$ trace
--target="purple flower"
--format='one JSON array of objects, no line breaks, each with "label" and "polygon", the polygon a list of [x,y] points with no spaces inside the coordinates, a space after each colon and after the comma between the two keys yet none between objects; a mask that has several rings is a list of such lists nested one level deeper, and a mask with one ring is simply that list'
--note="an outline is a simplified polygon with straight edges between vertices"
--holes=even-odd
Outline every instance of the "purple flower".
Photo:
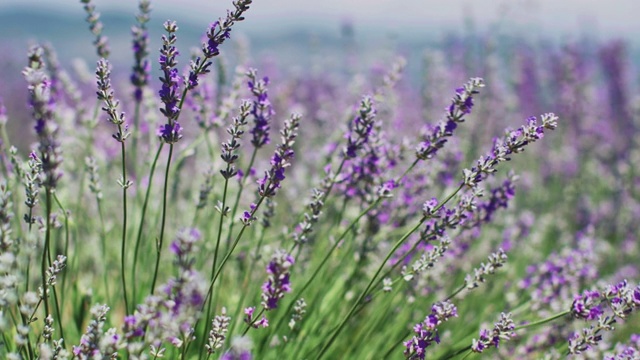
[{"label": "purple flower", "polygon": [[295,262],[294,257],[283,250],[277,250],[274,254],[266,269],[269,277],[262,287],[262,305],[265,310],[272,310],[277,308],[279,300],[287,293],[291,292],[290,275],[289,269]]},{"label": "purple flower", "polygon": [[95,5],[91,3],[91,0],[81,0],[81,3],[85,4],[84,9],[87,14],[86,21],[89,23],[91,31],[96,37],[93,43],[96,47],[97,53],[100,58],[108,58],[110,54],[108,43],[108,38],[102,35],[103,24],[100,20],[100,13],[95,11]]},{"label": "purple flower", "polygon": [[437,326],[438,326],[452,317],[458,316],[456,307],[448,300],[443,302],[438,302],[433,305],[430,314],[426,316],[424,321],[415,325],[413,329],[415,334],[412,339],[404,343],[405,347],[404,354],[406,358],[416,359],[425,359],[426,355],[426,348],[430,346],[433,342],[439,343],[440,339],[438,333]]},{"label": "purple flower", "polygon": [[177,121],[172,124],[167,123],[167,124],[160,125],[157,131],[157,135],[164,143],[172,144],[177,142],[183,137],[182,132],[182,128]]},{"label": "purple flower", "polygon": [[347,135],[347,144],[343,150],[343,155],[348,158],[355,158],[357,151],[361,149],[369,140],[369,138],[374,126],[374,120],[376,113],[375,109],[373,107],[373,103],[371,97],[365,97],[360,101],[360,106],[358,110],[358,114],[351,123],[352,129]]},{"label": "purple flower", "polygon": [[259,194],[263,197],[271,197],[275,195],[285,177],[285,169],[290,166],[294,156],[293,146],[296,138],[300,119],[300,115],[292,114],[290,118],[285,123],[284,129],[281,132],[282,142],[277,148],[270,161],[271,165],[270,170],[266,171],[263,177],[257,181]]},{"label": "purple flower", "polygon": [[582,295],[578,295],[575,297],[571,307],[572,311],[571,312],[574,317],[587,320],[593,320],[598,318],[603,312],[600,306],[600,300],[601,296],[598,291],[593,291],[585,290]]},{"label": "purple flower", "polygon": [[499,321],[495,323],[492,331],[485,329],[480,330],[478,339],[473,339],[471,347],[472,351],[475,352],[480,353],[489,348],[494,347],[498,348],[501,340],[507,341],[516,335],[514,331],[515,329],[515,324],[512,319],[510,314],[501,313]]},{"label": "purple flower", "polygon": [[416,150],[416,158],[424,160],[434,157],[438,150],[442,148],[447,141],[447,137],[451,137],[458,124],[465,121],[464,115],[470,114],[473,104],[473,96],[479,93],[479,88],[485,87],[482,78],[472,78],[462,87],[456,89],[456,93],[445,115],[446,119],[440,121],[435,126],[427,125],[423,130],[422,141],[418,146]]},{"label": "purple flower", "polygon": [[54,121],[54,114],[55,100],[52,96],[51,91],[51,83],[45,71],[45,64],[43,58],[43,48],[39,46],[35,46],[30,49],[28,56],[29,63],[27,67],[23,70],[23,74],[28,84],[29,100],[29,105],[32,111],[32,115],[36,122],[35,129],[39,141],[38,146],[39,157],[44,178],[40,184],[50,190],[55,189],[59,180],[62,176],[60,168],[62,161],[61,147],[58,138],[59,127]]},{"label": "purple flower", "polygon": [[132,45],[134,56],[134,63],[130,80],[134,88],[134,99],[138,102],[142,101],[143,88],[149,83],[150,63],[147,58],[148,54],[149,39],[146,24],[150,19],[149,14],[151,10],[149,0],[144,0],[139,3],[140,12],[136,17],[138,24],[132,28],[131,33],[133,37]]},{"label": "purple flower", "polygon": [[261,147],[270,142],[269,132],[270,128],[270,119],[275,113],[271,104],[268,98],[268,91],[267,86],[269,82],[268,76],[261,79],[257,79],[257,72],[255,69],[251,69],[245,74],[249,78],[248,85],[249,89],[255,98],[252,103],[251,112],[250,112],[254,119],[254,127],[249,131],[252,135],[251,143],[257,148]]}]

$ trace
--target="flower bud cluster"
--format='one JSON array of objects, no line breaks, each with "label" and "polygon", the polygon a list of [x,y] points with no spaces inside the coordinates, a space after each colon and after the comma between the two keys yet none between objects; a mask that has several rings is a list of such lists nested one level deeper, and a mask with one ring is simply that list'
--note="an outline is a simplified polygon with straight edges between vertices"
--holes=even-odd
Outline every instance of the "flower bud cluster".
[{"label": "flower bud cluster", "polygon": [[489,348],[494,347],[498,348],[501,340],[507,341],[515,336],[515,324],[510,313],[507,314],[501,313],[499,321],[495,323],[492,331],[485,329],[480,329],[479,339],[473,339],[471,349],[473,352],[480,353]]},{"label": "flower bud cluster", "polygon": [[435,342],[439,344],[440,340],[437,327],[451,318],[458,316],[456,307],[449,300],[435,303],[432,307],[431,312],[423,321],[415,325],[413,329],[415,334],[412,339],[404,343],[405,347],[404,354],[407,359],[420,359],[424,360],[426,357],[426,348]]}]

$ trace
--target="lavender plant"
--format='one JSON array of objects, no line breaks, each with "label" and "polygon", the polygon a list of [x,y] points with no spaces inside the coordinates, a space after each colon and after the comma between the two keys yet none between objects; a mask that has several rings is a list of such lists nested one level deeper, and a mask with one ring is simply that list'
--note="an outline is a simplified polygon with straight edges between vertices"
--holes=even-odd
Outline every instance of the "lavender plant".
[{"label": "lavender plant", "polygon": [[[486,43],[489,58],[466,53],[466,63],[445,62],[467,51],[454,41],[427,55],[426,83],[421,89],[405,79],[407,60],[398,58],[374,72],[346,73],[337,78],[289,75],[240,54],[241,64],[230,72],[227,42],[250,10],[251,0],[233,0],[233,9],[207,27],[197,51],[182,65],[183,44],[178,22],[166,20],[155,72],[150,57],[151,1],[140,0],[132,31],[133,64],[128,75],[120,71],[125,65],[110,59],[109,41],[95,4],[82,0],[98,59],[91,85],[59,61],[51,45],[36,45],[28,51],[23,83],[15,86],[28,94],[27,114],[35,125],[35,145],[12,134],[9,126],[21,117],[0,103],[0,331],[0,359],[202,359],[465,358],[480,354],[493,358],[560,358],[579,355],[616,359],[636,358],[639,351],[636,312],[640,304],[640,271],[637,267],[637,218],[640,214],[639,176],[632,163],[640,158],[635,133],[640,115],[625,83],[624,47],[620,42],[604,46],[593,60],[573,46],[552,54],[553,66],[538,68],[535,49],[522,47],[514,58],[500,58],[493,42]],[[486,77],[455,84],[473,69]],[[531,115],[545,105],[558,108],[558,114]],[[597,80],[607,83],[606,91],[599,91]],[[500,62],[513,72],[499,70]]]}]

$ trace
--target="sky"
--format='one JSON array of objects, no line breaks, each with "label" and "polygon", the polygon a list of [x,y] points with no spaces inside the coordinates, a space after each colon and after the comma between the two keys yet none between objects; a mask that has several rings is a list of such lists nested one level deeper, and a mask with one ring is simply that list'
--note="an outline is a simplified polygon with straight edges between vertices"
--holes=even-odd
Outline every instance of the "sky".
[{"label": "sky", "polygon": [[[524,32],[548,32],[560,34],[602,34],[608,37],[633,37],[640,32],[640,22],[636,19],[640,11],[640,0],[478,0],[474,1],[468,0],[255,0],[247,16],[254,25],[263,26],[267,32],[271,27],[292,24],[299,25],[311,20],[316,23],[329,22],[335,23],[348,19],[358,25],[377,26],[385,30],[400,30],[408,28],[433,28],[462,26],[464,17],[469,18],[479,27],[503,22]],[[168,13],[174,13],[200,21],[204,20],[211,21],[225,14],[225,9],[232,6],[232,0],[152,0],[153,8]],[[0,0],[0,12],[16,5],[33,6],[81,14],[82,6],[78,0]],[[129,13],[136,12],[137,0],[93,0],[99,10],[120,9]]]}]

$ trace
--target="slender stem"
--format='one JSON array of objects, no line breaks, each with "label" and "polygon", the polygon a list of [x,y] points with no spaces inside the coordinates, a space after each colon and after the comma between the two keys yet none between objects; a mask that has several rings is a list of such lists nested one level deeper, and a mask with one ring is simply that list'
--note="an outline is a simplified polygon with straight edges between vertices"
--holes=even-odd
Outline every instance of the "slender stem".
[{"label": "slender stem", "polygon": [[137,166],[139,141],[140,134],[139,127],[141,108],[141,101],[135,99],[134,111],[133,122],[133,127],[131,152],[131,160],[129,160],[133,162],[133,169],[136,170],[136,173],[133,174],[136,180],[136,189],[139,189],[140,177],[137,173]]},{"label": "slender stem", "polygon": [[452,299],[465,289],[466,287],[464,284],[457,289],[450,295],[447,297],[445,301],[451,300]]},{"label": "slender stem", "polygon": [[167,198],[169,175],[172,155],[173,153],[173,144],[169,144],[169,154],[167,160],[167,165],[165,170],[165,174],[163,194],[162,216],[160,234],[159,239],[156,245],[156,251],[157,255],[155,267],[150,294],[153,294],[154,291],[158,273],[160,261],[163,242],[164,232],[166,222]]},{"label": "slender stem", "polygon": [[[70,239],[69,230],[69,218],[66,210],[62,204],[59,200],[56,194],[54,192],[53,197],[55,201],[58,206],[62,211],[64,215],[65,221],[65,238],[64,253],[65,257],[69,252],[68,250],[69,248]],[[60,303],[61,311],[64,312],[65,294],[66,283],[67,279],[66,272],[62,275],[61,288],[62,291]]]},{"label": "slender stem", "polygon": [[43,248],[41,263],[41,274],[42,280],[43,298],[45,310],[45,318],[50,314],[48,302],[47,287],[47,279],[46,275],[48,255],[48,251],[50,242],[51,234],[51,225],[50,221],[51,207],[51,190],[47,186],[45,189],[46,193],[45,216],[46,229],[45,230],[45,240]]},{"label": "slender stem", "polygon": [[[250,261],[249,270],[245,272],[245,274],[242,285],[243,290],[247,288],[249,281],[251,273],[252,274],[256,264],[262,245],[264,239],[265,231],[263,231],[256,247],[255,255],[254,261]],[[242,309],[242,306],[248,292],[249,291],[242,291],[236,309],[234,313],[237,319],[239,316]],[[237,321],[235,321],[230,324],[229,332],[227,333],[232,334],[235,327]],[[280,318],[281,320],[284,316]]]},{"label": "slender stem", "polygon": [[569,314],[572,311],[568,310],[567,310],[560,313],[551,316],[547,318],[536,321],[526,324],[515,327],[515,331],[544,324],[552,321],[565,316]]},{"label": "slender stem", "polygon": [[[125,312],[128,313],[129,311],[126,282],[126,243],[127,221],[127,197],[126,193],[129,186],[126,174],[126,158],[125,143],[123,139],[121,143],[122,179],[122,184],[123,214],[123,218],[121,248],[121,279],[123,290],[122,288],[125,307]],[[122,125],[118,125],[119,133],[123,134]]]},{"label": "slender stem", "polygon": [[[219,246],[221,241],[224,218],[226,210],[226,200],[229,180],[225,178],[222,202],[222,206],[220,210],[220,216],[218,230],[218,234],[215,247],[213,260],[212,264],[211,271],[210,283],[213,285],[214,277],[217,261],[219,250]],[[207,295],[208,301],[206,315],[205,319],[206,321],[203,330],[202,338],[205,339],[208,332],[208,322],[210,318],[213,299],[212,292],[214,287],[210,285]],[[200,354],[201,358],[205,347],[201,347]],[[231,165],[227,165],[227,169],[228,171]]]},{"label": "slender stem", "polygon": [[[243,225],[235,240],[220,264],[218,268],[210,285],[211,288],[215,282],[220,274],[224,266],[232,254],[240,240],[244,232],[249,226],[244,224]],[[260,197],[257,203],[255,209],[251,213],[251,217],[253,217],[257,211],[260,205],[266,197]]]},{"label": "slender stem", "polygon": [[[391,257],[408,238],[413,233],[418,230],[421,225],[427,220],[427,216],[425,214],[420,220],[418,224],[411,229],[399,240],[394,245],[378,268],[376,272],[365,289],[360,295],[357,300],[343,319],[329,340],[320,351],[316,359],[320,359],[335,340],[357,308],[361,301],[367,296],[369,291],[380,274],[388,261]],[[436,213],[438,211],[452,199],[463,187],[465,183],[461,183],[458,188],[449,195],[433,209],[432,213]]]},{"label": "slender stem", "polygon": [[105,286],[105,296],[107,300],[107,303],[111,303],[110,298],[110,294],[108,276],[107,272],[108,268],[108,261],[105,259],[108,259],[106,247],[106,237],[107,239],[106,229],[102,207],[102,203],[100,197],[96,195],[96,199],[97,209],[99,217],[100,223],[101,249],[102,255],[105,260],[103,263],[103,279]]},{"label": "slender stem", "polygon": [[325,353],[335,340],[350,318],[358,306],[366,296],[389,259],[408,238],[412,234],[420,228],[427,218],[426,216],[423,216],[418,223],[411,229],[400,239],[394,245],[378,268],[366,287],[361,293],[347,314],[338,326],[327,343],[323,347],[317,355],[316,359],[322,358]]},{"label": "slender stem", "polygon": [[[292,296],[293,301],[289,303],[286,313],[290,312],[294,304],[295,300],[299,298],[319,273],[322,268],[328,260],[333,252],[346,235],[360,220],[363,217],[376,207],[381,202],[382,198],[379,198],[369,206],[369,207],[359,214],[357,218],[352,221],[348,228],[343,231],[341,235],[328,252],[314,272],[311,277],[303,286],[293,298]],[[340,164],[336,173],[323,197],[323,202],[325,201],[331,191],[340,172],[345,163],[344,157]],[[419,159],[416,159],[403,173],[403,174],[393,182],[398,183],[418,164]],[[280,318],[272,333],[273,334],[278,331],[283,322],[283,318]],[[297,244],[296,242],[291,250],[291,252],[296,248]],[[453,197],[451,194],[446,201]]]},{"label": "slender stem", "polygon": [[239,183],[239,188],[235,198],[231,217],[232,221],[229,227],[229,231],[228,233],[226,246],[228,250],[230,245],[233,229],[235,224],[232,219],[235,219],[239,205],[240,198],[243,191],[246,180],[249,176],[250,172],[255,160],[258,148],[254,147],[249,164],[246,168],[243,179]]},{"label": "slender stem", "polygon": [[164,143],[161,143],[158,149],[151,165],[151,170],[150,168],[148,183],[142,208],[141,211],[140,223],[139,223],[134,252],[133,258],[132,271],[131,277],[132,275],[133,298],[134,302],[136,301],[136,293],[137,289],[136,280],[136,271],[138,259],[138,255],[142,237],[142,233],[144,228],[144,222],[149,201],[152,186],[153,182],[153,178],[158,160],[162,150]]},{"label": "slender stem", "polygon": [[[27,256],[27,260],[25,278],[25,292],[29,291],[30,276],[31,260],[31,256]],[[28,233],[30,233],[32,228],[32,224],[31,220],[33,216],[33,209],[34,208],[30,207],[28,216],[29,220],[28,229]]]},{"label": "slender stem", "polygon": [[[320,273],[330,258],[333,253],[344,239],[349,232],[354,228],[361,218],[365,216],[369,211],[377,206],[381,199],[378,199],[367,208],[359,214],[341,234],[334,242],[318,266],[314,270],[310,277],[302,286],[292,298],[291,296],[292,301],[289,304],[285,313],[289,313],[295,305],[295,301],[300,298],[306,289],[307,289]],[[270,336],[267,337],[266,340],[270,339],[271,336],[277,332],[284,321],[284,317],[280,317]]]},{"label": "slender stem", "polygon": [[241,336],[245,336],[247,333],[255,323],[259,320],[261,315],[265,312],[265,308],[263,307],[257,315],[253,318],[251,322],[247,324],[247,327],[246,327],[241,335]]},{"label": "slender stem", "polygon": [[64,329],[63,331],[64,326],[62,326],[62,315],[59,304],[57,292],[55,288],[52,284],[52,288],[54,296],[54,304],[56,312],[56,317],[60,325],[59,327],[61,338],[65,339],[64,334]]}]

